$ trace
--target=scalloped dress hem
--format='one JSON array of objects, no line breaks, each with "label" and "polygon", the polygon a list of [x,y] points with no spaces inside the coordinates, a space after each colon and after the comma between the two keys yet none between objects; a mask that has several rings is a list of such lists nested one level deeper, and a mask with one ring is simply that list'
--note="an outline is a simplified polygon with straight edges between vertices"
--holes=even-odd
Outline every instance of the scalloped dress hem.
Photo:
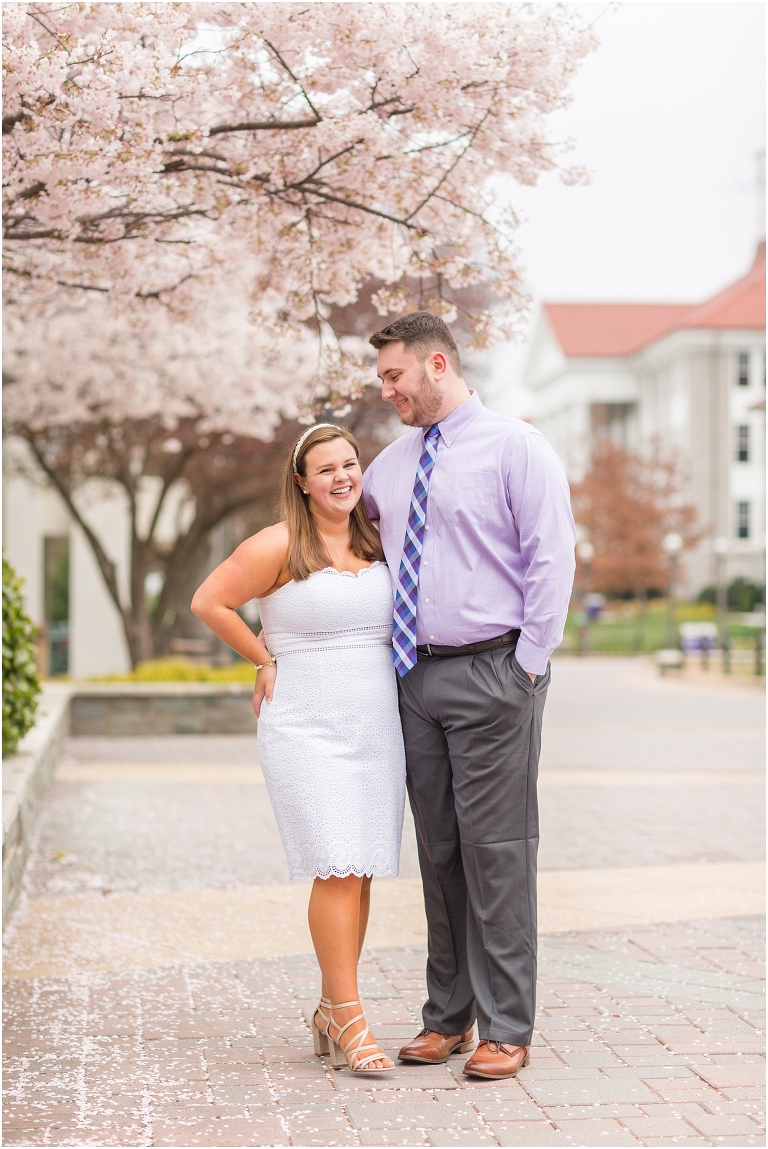
[{"label": "scalloped dress hem", "polygon": [[367,877],[375,877],[379,878],[390,877],[398,877],[400,868],[391,866],[366,868],[360,869],[352,866],[348,868],[332,867],[319,873],[317,868],[304,872],[290,873],[290,881],[303,881],[319,879],[326,880],[331,877],[343,878],[353,876],[358,878]]}]

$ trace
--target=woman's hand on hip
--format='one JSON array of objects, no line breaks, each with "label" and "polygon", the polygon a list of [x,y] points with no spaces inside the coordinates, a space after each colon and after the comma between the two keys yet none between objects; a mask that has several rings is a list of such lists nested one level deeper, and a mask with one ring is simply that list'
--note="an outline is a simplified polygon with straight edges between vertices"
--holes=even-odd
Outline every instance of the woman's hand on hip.
[{"label": "woman's hand on hip", "polygon": [[271,664],[257,672],[254,688],[253,697],[253,709],[257,717],[259,716],[263,700],[266,698],[267,703],[271,703],[273,696],[274,686],[276,678],[276,664]]}]

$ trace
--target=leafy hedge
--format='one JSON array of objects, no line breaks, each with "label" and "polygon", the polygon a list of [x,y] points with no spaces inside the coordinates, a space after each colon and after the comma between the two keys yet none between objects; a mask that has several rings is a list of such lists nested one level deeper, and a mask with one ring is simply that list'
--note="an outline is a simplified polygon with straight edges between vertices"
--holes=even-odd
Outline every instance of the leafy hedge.
[{"label": "leafy hedge", "polygon": [[2,709],[2,754],[11,754],[15,752],[20,741],[34,723],[40,689],[37,670],[36,651],[36,629],[27,616],[22,591],[23,582],[3,557],[2,566],[3,631],[2,646],[3,676]]}]

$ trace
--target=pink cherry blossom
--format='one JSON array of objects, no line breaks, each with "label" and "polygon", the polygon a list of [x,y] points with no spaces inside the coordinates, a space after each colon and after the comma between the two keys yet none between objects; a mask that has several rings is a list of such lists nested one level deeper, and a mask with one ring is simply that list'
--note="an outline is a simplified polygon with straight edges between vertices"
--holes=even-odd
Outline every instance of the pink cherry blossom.
[{"label": "pink cherry blossom", "polygon": [[513,218],[495,211],[500,189],[514,181],[527,184],[562,162],[562,151],[548,139],[547,116],[566,105],[568,84],[594,39],[563,6],[483,4],[97,3],[8,3],[4,29],[4,228],[7,295],[28,311],[66,290],[106,295],[124,311],[158,299],[195,323],[244,259],[251,269],[247,292],[253,317],[267,329],[311,321],[327,337],[320,365],[332,375],[340,357],[326,322],[329,305],[354,302],[362,283],[374,276],[387,285],[378,298],[382,312],[412,306],[414,284],[421,298],[450,306],[456,288],[489,279],[503,307],[474,316],[478,344],[484,343],[523,303]]},{"label": "pink cherry blossom", "polygon": [[[83,3],[13,2],[4,5],[4,264],[6,289],[5,408],[7,422],[84,530],[123,625],[133,662],[163,652],[194,561],[214,524],[267,495],[294,418],[307,418],[315,399],[341,403],[372,376],[364,341],[335,331],[332,319],[375,281],[383,285],[374,298],[381,315],[426,305],[451,320],[459,310],[477,348],[511,329],[524,306],[512,190],[555,168],[572,183],[580,172],[563,166],[566,148],[549,140],[548,117],[568,104],[568,86],[595,38],[563,5],[479,3]],[[121,488],[131,518],[129,592],[122,594],[107,546],[90,527],[78,495],[93,478]],[[187,508],[170,539],[157,533],[173,498]],[[165,583],[151,613],[144,593],[146,576],[161,571]]]}]

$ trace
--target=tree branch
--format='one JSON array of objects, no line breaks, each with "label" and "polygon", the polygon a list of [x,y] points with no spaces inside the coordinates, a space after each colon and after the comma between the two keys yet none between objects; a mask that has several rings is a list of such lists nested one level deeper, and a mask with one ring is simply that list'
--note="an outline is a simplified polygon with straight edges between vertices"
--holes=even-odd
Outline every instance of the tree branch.
[{"label": "tree branch", "polygon": [[490,107],[483,115],[479,123],[471,130],[469,140],[464,148],[449,166],[433,189],[426,195],[415,209],[406,217],[410,220],[433,198],[472,146],[476,137],[477,136],[490,113]]},{"label": "tree branch", "polygon": [[44,456],[38,447],[32,433],[26,431],[23,436],[29,444],[37,461],[62,498],[73,517],[83,531],[92,549],[113,602],[120,614],[125,626],[125,614],[121,603],[117,584],[116,565],[108,557],[96,535],[85,520],[74,502],[68,489],[62,482],[56,470],[49,466]]},{"label": "tree branch", "polygon": [[317,120],[320,121],[322,118],[313,104],[308,94],[285,60],[275,46],[265,38],[264,41],[302,93],[307,103]]},{"label": "tree branch", "polygon": [[247,131],[295,130],[317,126],[323,120],[319,116],[315,119],[303,119],[288,121],[248,121],[237,124],[224,124],[209,129],[209,136],[214,136],[229,133]]},{"label": "tree branch", "polygon": [[18,200],[22,200],[35,197],[45,190],[46,186],[42,181],[38,181],[21,191],[18,196]]},{"label": "tree branch", "polygon": [[26,114],[23,109],[14,114],[2,117],[2,135],[10,134],[14,129],[17,123],[21,122]]},{"label": "tree branch", "polygon": [[321,161],[308,175],[304,177],[302,182],[309,182],[321,169],[347,153],[353,150],[365,141],[361,138],[354,141],[349,145],[326,159]]},{"label": "tree branch", "polygon": [[67,283],[66,281],[58,280],[57,279],[56,284],[65,288],[96,292],[104,294],[109,294],[109,289],[107,288],[75,283]]},{"label": "tree branch", "polygon": [[193,448],[179,454],[176,465],[169,474],[163,476],[162,486],[151,522],[144,542],[151,543],[157,526],[164,503],[170,489],[180,476],[184,467],[193,454]]},{"label": "tree branch", "polygon": [[301,184],[291,183],[284,186],[307,194],[311,194],[328,201],[338,203],[354,210],[358,210],[406,227],[413,230],[423,230],[417,226],[403,219],[398,218],[384,212],[350,200],[325,192],[318,188],[304,188]]},{"label": "tree branch", "polygon": [[25,241],[30,240],[52,238],[61,238],[60,233],[53,229],[44,229],[33,232],[16,232],[11,229],[13,221],[10,225],[4,229],[4,238],[8,239]]}]

